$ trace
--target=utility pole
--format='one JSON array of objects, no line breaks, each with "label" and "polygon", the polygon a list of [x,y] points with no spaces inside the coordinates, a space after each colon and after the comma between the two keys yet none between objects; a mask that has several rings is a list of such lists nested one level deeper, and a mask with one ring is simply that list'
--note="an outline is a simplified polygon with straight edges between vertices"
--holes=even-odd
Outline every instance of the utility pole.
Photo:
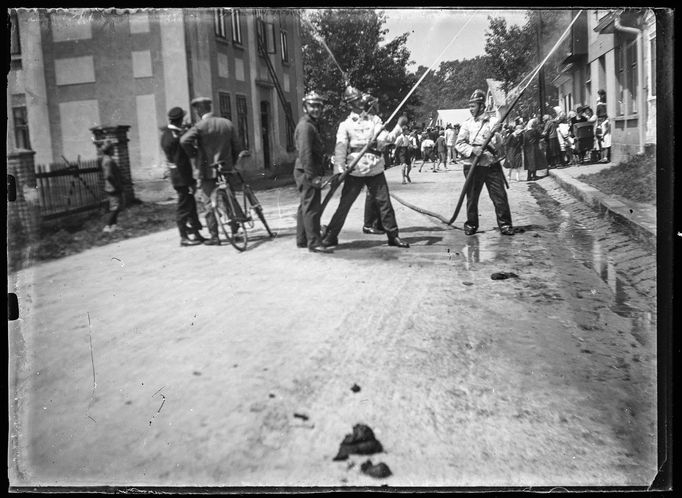
[{"label": "utility pole", "polygon": [[[540,120],[545,112],[545,81],[544,66],[538,73],[538,87],[539,95],[538,95],[540,107]],[[542,14],[541,10],[537,10],[537,34],[536,38],[537,42],[537,46],[538,62],[543,60],[542,49]]]}]

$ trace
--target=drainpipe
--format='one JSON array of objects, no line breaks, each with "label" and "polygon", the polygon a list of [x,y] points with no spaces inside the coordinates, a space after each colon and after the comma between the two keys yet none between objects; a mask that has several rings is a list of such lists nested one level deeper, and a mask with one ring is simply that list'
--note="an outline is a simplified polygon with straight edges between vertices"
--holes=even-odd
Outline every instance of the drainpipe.
[{"label": "drainpipe", "polygon": [[640,116],[638,129],[639,133],[639,153],[644,154],[646,117],[645,115],[646,111],[646,97],[644,94],[644,76],[643,43],[642,29],[623,26],[620,21],[620,16],[616,16],[614,23],[614,28],[618,31],[636,35],[637,39],[638,76],[638,80],[640,88],[639,92],[639,114]]}]

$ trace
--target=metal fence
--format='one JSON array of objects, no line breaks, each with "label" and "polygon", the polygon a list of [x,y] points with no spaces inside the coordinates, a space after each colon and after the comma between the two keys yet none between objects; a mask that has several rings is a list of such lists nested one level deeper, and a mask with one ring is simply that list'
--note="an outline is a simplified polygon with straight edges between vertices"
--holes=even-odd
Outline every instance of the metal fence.
[{"label": "metal fence", "polygon": [[40,212],[42,219],[47,220],[98,209],[108,203],[103,188],[103,173],[98,159],[83,161],[79,160],[75,163],[51,163],[48,167],[39,165],[36,168],[36,179],[38,190],[40,194]]}]

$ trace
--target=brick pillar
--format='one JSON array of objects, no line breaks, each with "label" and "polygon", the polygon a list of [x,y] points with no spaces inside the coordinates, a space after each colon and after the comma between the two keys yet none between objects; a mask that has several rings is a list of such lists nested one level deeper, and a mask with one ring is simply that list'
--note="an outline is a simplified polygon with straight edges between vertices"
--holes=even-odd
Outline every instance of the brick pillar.
[{"label": "brick pillar", "polygon": [[95,140],[112,139],[115,143],[112,157],[116,162],[120,170],[124,184],[123,191],[124,201],[126,205],[130,205],[134,199],[134,193],[129,155],[127,131],[131,128],[127,125],[118,125],[116,126],[99,126],[89,129],[93,134]]},{"label": "brick pillar", "polygon": [[36,182],[34,159],[35,152],[31,150],[19,149],[7,152],[7,174],[14,176],[16,188],[16,201],[8,201],[8,245],[20,244],[24,242],[31,244],[37,242],[39,235],[40,223],[41,219],[40,214],[39,194]]}]

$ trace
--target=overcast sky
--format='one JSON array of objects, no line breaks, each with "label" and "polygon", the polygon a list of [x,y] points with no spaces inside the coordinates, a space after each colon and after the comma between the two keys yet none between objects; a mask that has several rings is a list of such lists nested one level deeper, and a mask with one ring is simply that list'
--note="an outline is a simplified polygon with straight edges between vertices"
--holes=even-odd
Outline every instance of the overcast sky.
[{"label": "overcast sky", "polygon": [[[450,44],[440,61],[460,60],[473,58],[479,55],[484,55],[485,33],[489,25],[488,16],[504,17],[509,25],[515,24],[522,25],[525,21],[525,10],[514,10],[498,9],[494,10],[474,9],[441,9],[412,8],[408,9],[382,9],[386,13],[387,21],[385,27],[390,30],[385,40],[389,41],[403,33],[408,32],[407,46],[416,65],[410,66],[410,70],[415,71],[418,65],[429,67],[440,53]],[[449,43],[457,35],[456,41]],[[466,23],[471,16],[471,22]]]}]

